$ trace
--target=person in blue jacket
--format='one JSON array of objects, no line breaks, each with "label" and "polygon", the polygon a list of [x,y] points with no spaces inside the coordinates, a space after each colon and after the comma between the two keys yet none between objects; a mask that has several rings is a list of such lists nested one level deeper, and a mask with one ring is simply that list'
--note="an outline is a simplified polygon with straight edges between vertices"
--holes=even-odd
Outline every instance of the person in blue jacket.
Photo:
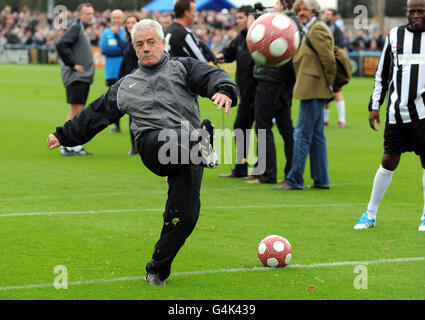
[{"label": "person in blue jacket", "polygon": [[[123,28],[124,12],[118,9],[111,12],[111,20],[110,27],[103,32],[100,39],[100,46],[101,52],[105,57],[105,74],[106,84],[109,88],[118,81],[120,68],[122,63],[124,52],[127,42],[125,29]],[[112,132],[121,132],[119,120],[115,124],[115,126],[112,130]]]}]

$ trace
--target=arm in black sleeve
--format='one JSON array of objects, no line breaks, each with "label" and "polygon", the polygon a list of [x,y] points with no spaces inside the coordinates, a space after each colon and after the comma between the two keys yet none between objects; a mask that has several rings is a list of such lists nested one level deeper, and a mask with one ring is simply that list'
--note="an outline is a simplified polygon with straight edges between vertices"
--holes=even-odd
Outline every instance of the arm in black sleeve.
[{"label": "arm in black sleeve", "polygon": [[71,49],[78,40],[81,29],[81,25],[78,23],[76,23],[63,35],[56,45],[56,48],[59,56],[64,63],[71,68],[74,68],[75,64]]},{"label": "arm in black sleeve", "polygon": [[217,93],[221,93],[227,95],[232,101],[232,107],[237,105],[237,101],[239,92],[237,87],[229,75],[223,70],[192,58],[185,57],[177,58],[184,66],[187,72],[187,76],[186,77],[189,88],[192,92],[206,98],[212,98]]},{"label": "arm in black sleeve", "polygon": [[115,122],[123,116],[123,113],[118,109],[117,100],[117,93],[123,79],[112,86],[107,92],[91,103],[72,119],[67,121],[62,127],[57,127],[54,134],[62,145],[67,146],[73,146],[85,144],[89,141],[98,133],[111,124]]},{"label": "arm in black sleeve", "polygon": [[228,62],[232,62],[236,60],[237,44],[237,38],[232,40],[228,47],[222,48],[224,49],[220,52],[223,54],[225,62],[230,63]]}]

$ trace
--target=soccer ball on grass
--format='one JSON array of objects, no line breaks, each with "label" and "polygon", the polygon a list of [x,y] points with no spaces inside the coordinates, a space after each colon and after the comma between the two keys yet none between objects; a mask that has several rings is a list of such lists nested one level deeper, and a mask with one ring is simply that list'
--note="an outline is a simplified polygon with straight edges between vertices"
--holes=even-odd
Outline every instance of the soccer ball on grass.
[{"label": "soccer ball on grass", "polygon": [[289,242],[283,237],[276,235],[270,235],[261,241],[258,247],[257,254],[259,259],[264,266],[273,268],[276,267],[284,267],[288,265],[292,257],[292,248]]}]

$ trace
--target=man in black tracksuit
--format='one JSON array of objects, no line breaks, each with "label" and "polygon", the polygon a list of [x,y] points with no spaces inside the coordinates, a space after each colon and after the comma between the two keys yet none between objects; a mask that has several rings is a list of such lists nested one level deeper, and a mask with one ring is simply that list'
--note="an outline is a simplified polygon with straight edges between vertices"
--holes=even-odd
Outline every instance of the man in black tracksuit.
[{"label": "man in black tracksuit", "polygon": [[243,139],[237,139],[236,150],[237,148],[236,165],[230,174],[221,174],[220,177],[225,178],[235,178],[248,176],[248,166],[247,159],[249,148],[249,141],[250,137],[248,131],[252,127],[254,120],[254,115],[255,95],[257,83],[253,76],[253,72],[255,64],[248,49],[246,42],[248,15],[254,11],[253,6],[243,6],[238,9],[236,17],[240,32],[238,36],[226,47],[217,55],[217,59],[220,63],[236,61],[236,82],[238,86],[240,94],[240,101],[234,125],[234,130],[243,129]]},{"label": "man in black tracksuit", "polygon": [[[171,59],[165,52],[165,41],[161,25],[156,21],[145,19],[134,25],[131,36],[139,62],[140,68],[115,83],[107,92],[84,109],[80,114],[56,129],[54,134],[49,135],[47,146],[52,149],[64,144],[71,146],[89,141],[99,132],[122,117],[125,113],[131,116],[131,127],[142,161],[149,170],[159,176],[168,176],[168,196],[163,217],[164,223],[160,237],[155,246],[152,258],[146,265],[146,280],[152,285],[164,285],[166,278],[170,275],[171,265],[177,253],[193,230],[199,217],[200,203],[200,190],[204,167],[216,166],[212,138],[214,134],[209,120],[200,121],[200,112],[197,100],[198,94],[211,99],[220,109],[224,106],[226,113],[230,114],[230,108],[237,103],[238,89],[226,72],[189,57]],[[185,158],[190,150],[190,158]],[[198,145],[199,138],[203,139]],[[199,151],[203,156],[198,156]]]},{"label": "man in black tracksuit", "polygon": [[[284,178],[289,172],[292,165],[293,143],[293,127],[291,115],[292,99],[292,94],[295,83],[295,74],[292,59],[284,65],[279,67],[255,67],[254,76],[258,83],[255,100],[255,116],[256,130],[262,129],[266,129],[266,169],[264,173],[256,176],[252,179],[246,181],[250,184],[258,184],[267,183],[274,184],[278,182],[277,177],[276,150],[272,129],[274,117],[280,134],[283,138],[284,142],[284,151],[286,159],[286,164],[284,170]],[[278,1],[275,10],[284,13],[294,20],[297,24],[301,35],[303,29],[295,14],[290,11],[294,1],[290,0],[285,1]]]}]

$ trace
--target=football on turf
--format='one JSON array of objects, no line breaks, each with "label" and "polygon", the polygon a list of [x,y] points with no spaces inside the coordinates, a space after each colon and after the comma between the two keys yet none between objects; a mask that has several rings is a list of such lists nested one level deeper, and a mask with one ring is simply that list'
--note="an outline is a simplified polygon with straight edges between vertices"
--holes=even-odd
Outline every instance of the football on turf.
[{"label": "football on turf", "polygon": [[249,29],[247,36],[247,45],[253,59],[258,66],[279,66],[284,64],[289,61],[291,57],[295,54],[300,45],[300,32],[295,22],[285,14],[279,13],[266,13],[257,18]]},{"label": "football on turf", "polygon": [[258,247],[257,254],[259,259],[264,266],[273,268],[276,267],[284,267],[288,265],[292,257],[292,248],[289,242],[283,237],[276,235],[270,235],[261,241]]}]

